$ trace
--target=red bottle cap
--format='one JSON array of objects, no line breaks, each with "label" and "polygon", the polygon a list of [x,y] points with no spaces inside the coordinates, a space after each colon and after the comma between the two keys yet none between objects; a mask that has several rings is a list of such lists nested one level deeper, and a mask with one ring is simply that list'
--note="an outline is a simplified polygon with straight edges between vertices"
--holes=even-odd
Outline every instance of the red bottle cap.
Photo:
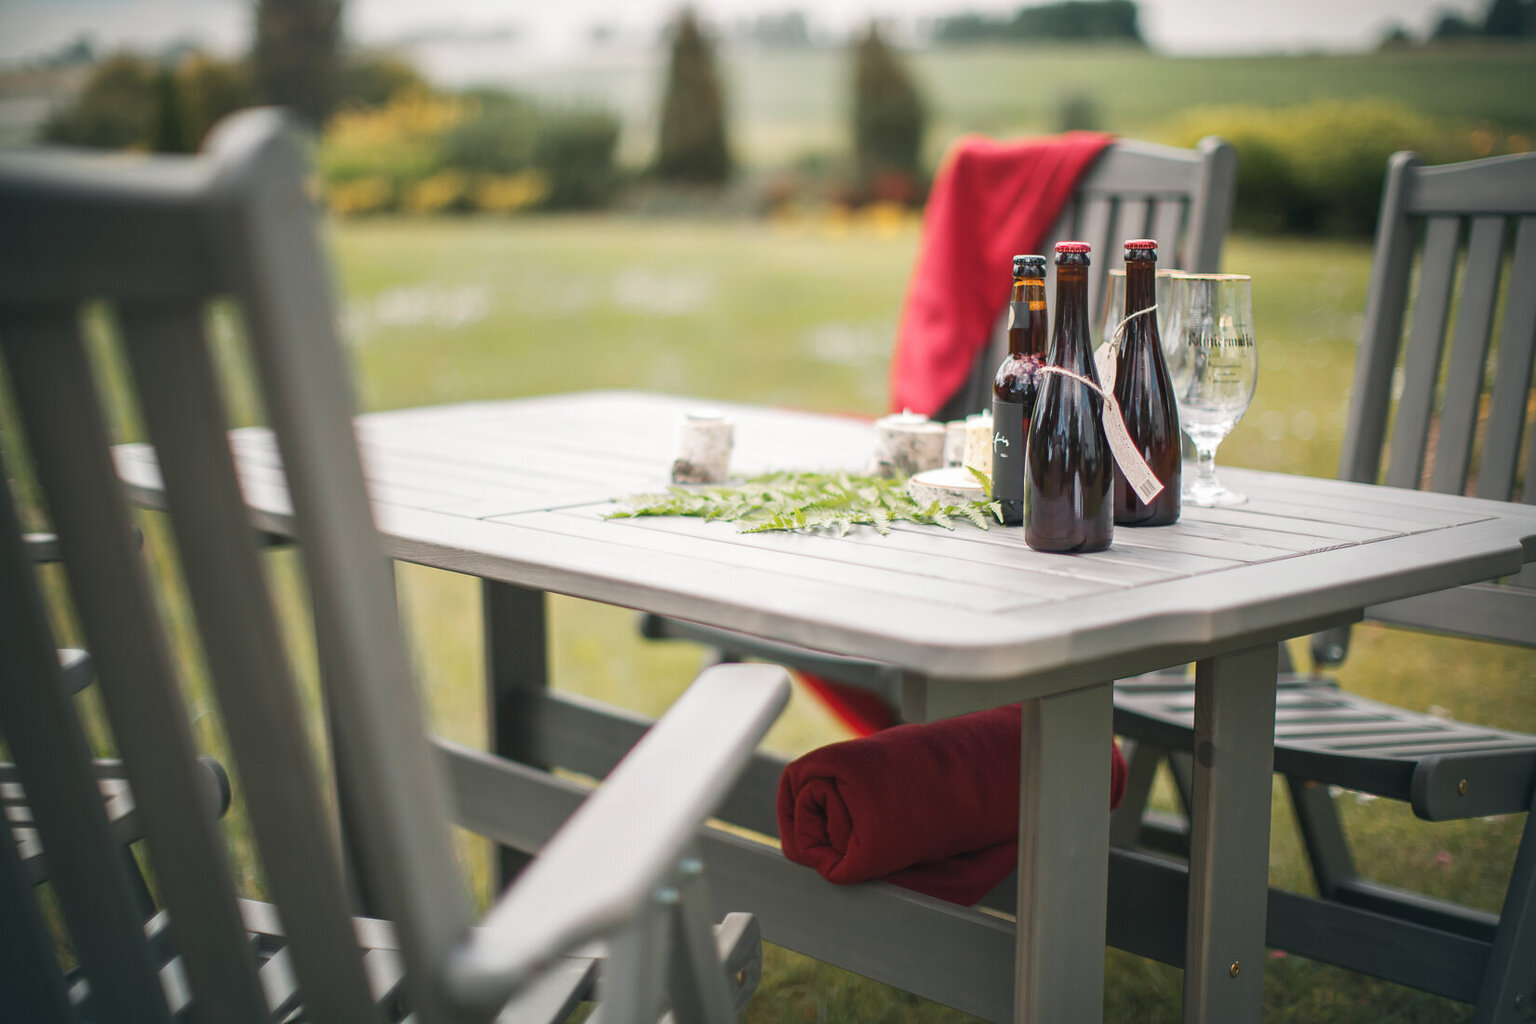
[{"label": "red bottle cap", "polygon": [[1091,252],[1091,247],[1088,243],[1072,241],[1057,242],[1054,250],[1058,253],[1087,253]]},{"label": "red bottle cap", "polygon": [[1158,244],[1155,239],[1135,239],[1127,240],[1124,244],[1125,249],[1156,249]]}]

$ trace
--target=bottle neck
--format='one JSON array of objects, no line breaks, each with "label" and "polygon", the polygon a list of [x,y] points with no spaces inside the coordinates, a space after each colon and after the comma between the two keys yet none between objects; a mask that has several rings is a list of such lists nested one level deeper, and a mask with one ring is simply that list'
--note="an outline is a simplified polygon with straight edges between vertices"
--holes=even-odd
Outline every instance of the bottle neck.
[{"label": "bottle neck", "polygon": [[[1140,311],[1154,306],[1156,302],[1156,279],[1155,262],[1148,260],[1134,260],[1126,262],[1126,296],[1123,316],[1129,318]],[[1125,324],[1122,345],[1122,350],[1157,336],[1157,321],[1155,312],[1133,317]]]},{"label": "bottle neck", "polygon": [[1031,355],[1044,356],[1047,348],[1048,319],[1047,314],[1044,278],[1015,278],[1013,284],[1008,335],[1009,354],[1018,357]]},{"label": "bottle neck", "polygon": [[1056,287],[1056,318],[1049,358],[1050,363],[1091,378],[1097,383],[1089,342],[1090,332],[1087,308],[1087,265],[1068,265],[1057,266]]}]

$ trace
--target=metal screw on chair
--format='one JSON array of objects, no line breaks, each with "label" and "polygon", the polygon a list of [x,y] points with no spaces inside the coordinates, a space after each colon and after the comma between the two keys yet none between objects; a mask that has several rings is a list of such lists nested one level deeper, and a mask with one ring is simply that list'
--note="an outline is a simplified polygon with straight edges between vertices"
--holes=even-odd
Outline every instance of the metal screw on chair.
[{"label": "metal screw on chair", "polygon": [[744,987],[747,977],[746,970],[743,968],[738,968],[734,975],[734,981],[737,988]]},{"label": "metal screw on chair", "polygon": [[1467,794],[1469,787],[1469,783],[1467,779],[1463,778],[1458,782],[1457,790],[1459,795],[1464,796]]},{"label": "metal screw on chair", "polygon": [[675,887],[667,886],[658,889],[655,894],[655,898],[658,904],[665,906],[675,906],[681,902],[681,895]]},{"label": "metal screw on chair", "polygon": [[678,865],[679,874],[685,877],[696,877],[701,876],[704,872],[704,864],[699,858],[693,857],[689,857],[681,860]]},{"label": "metal screw on chair", "polygon": [[1241,969],[1240,961],[1234,961],[1230,966],[1229,971],[1230,975],[1235,978],[1239,976]]}]

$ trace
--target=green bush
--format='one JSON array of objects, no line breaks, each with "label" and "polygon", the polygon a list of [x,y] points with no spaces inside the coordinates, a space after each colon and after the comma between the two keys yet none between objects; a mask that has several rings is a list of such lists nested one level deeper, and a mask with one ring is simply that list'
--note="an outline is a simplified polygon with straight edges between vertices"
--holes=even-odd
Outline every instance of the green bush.
[{"label": "green bush", "polygon": [[1193,108],[1171,123],[1171,142],[1189,146],[1205,135],[1218,134],[1232,142],[1238,153],[1237,203],[1233,226],[1246,230],[1368,237],[1373,232],[1388,157],[1397,150],[1414,150],[1430,164],[1476,157],[1469,135],[1454,132],[1394,101],[1370,99],[1355,101],[1320,100],[1304,105],[1282,108],[1232,106]]},{"label": "green bush", "polygon": [[125,52],[106,59],[93,70],[79,94],[72,103],[57,112],[43,124],[40,133],[42,141],[72,145],[105,148],[149,148],[156,121],[158,67],[156,63]]},{"label": "green bush", "polygon": [[539,120],[534,165],[548,181],[549,191],[543,205],[553,209],[590,208],[610,205],[619,182],[614,159],[620,127],[617,117],[606,111],[591,109],[547,110]]},{"label": "green bush", "polygon": [[461,171],[491,173],[511,173],[526,169],[533,163],[540,132],[540,113],[530,102],[506,93],[486,90],[468,94],[472,112],[448,129],[442,139],[442,163]]}]

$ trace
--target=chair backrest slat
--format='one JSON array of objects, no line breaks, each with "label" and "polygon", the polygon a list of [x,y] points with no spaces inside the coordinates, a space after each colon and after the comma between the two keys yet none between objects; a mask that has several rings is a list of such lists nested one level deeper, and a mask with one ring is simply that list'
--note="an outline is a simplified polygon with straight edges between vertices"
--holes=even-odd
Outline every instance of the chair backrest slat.
[{"label": "chair backrest slat", "polygon": [[1147,236],[1159,241],[1159,269],[1182,269],[1180,258],[1188,246],[1179,246],[1179,240],[1184,234],[1189,204],[1186,199],[1158,199],[1154,204]]},{"label": "chair backrest slat", "polygon": [[1340,455],[1339,478],[1360,482],[1377,482],[1392,400],[1392,380],[1401,345],[1402,326],[1406,310],[1417,227],[1410,223],[1403,204],[1410,173],[1420,165],[1416,155],[1399,153],[1390,160],[1379,214],[1360,345],[1352,381],[1352,397]]},{"label": "chair backrest slat", "polygon": [[[1476,489],[1479,497],[1509,500],[1514,497],[1518,455],[1525,427],[1536,347],[1536,288],[1530,284],[1536,281],[1536,215],[1518,218],[1514,247],[1505,288],[1506,298],[1499,338],[1486,441]],[[1536,487],[1528,482],[1536,478],[1536,461],[1532,462],[1525,475],[1524,502],[1536,504]],[[1536,460],[1536,440],[1525,443],[1531,460]]]},{"label": "chair backrest slat", "polygon": [[[109,453],[109,437],[86,350],[71,310],[57,308],[4,317],[0,338],[39,481],[63,555],[73,601],[97,669],[98,687],[128,774],[165,905],[175,921],[188,979],[198,998],[218,1020],[262,1020],[254,960],[239,916],[222,836],[196,782],[196,751],[180,686]],[[111,225],[103,220],[96,229],[110,234]]]},{"label": "chair backrest slat", "polygon": [[1103,255],[1103,261],[1112,267],[1125,239],[1146,237],[1151,213],[1151,200],[1143,197],[1129,197],[1120,202],[1117,207],[1115,224]]},{"label": "chair backrest slat", "polygon": [[[93,1006],[100,1018],[168,1023],[171,1019],[122,860],[118,854],[91,766],[91,751],[64,684],[48,621],[21,538],[18,517],[0,464],[0,722],[26,792],[32,820],[47,847],[50,875],[82,968],[89,979]],[[4,944],[29,942],[19,931],[19,919],[6,917]],[[13,861],[17,858],[9,829],[0,827],[0,841]],[[3,974],[21,970],[21,950],[13,950]],[[35,1003],[39,1019],[63,1019],[46,1014],[47,1003]],[[57,971],[50,944],[40,951]],[[32,883],[18,876],[15,882],[30,889]],[[44,992],[31,998],[53,1002]],[[7,997],[25,997],[7,987]],[[17,893],[19,901],[31,893]]]},{"label": "chair backrest slat", "polygon": [[1436,389],[1456,270],[1461,223],[1459,217],[1444,216],[1432,218],[1427,227],[1405,359],[1402,395],[1398,402],[1386,482],[1393,487],[1418,488],[1426,458],[1428,436],[1435,409]]},{"label": "chair backrest slat", "polygon": [[300,743],[285,749],[272,741],[274,733],[299,740],[305,736],[303,720],[253,531],[246,526],[238,482],[224,433],[228,425],[198,306],[191,303],[126,304],[120,312],[128,357],[165,485],[166,503],[228,735],[242,769],[242,788],[271,894],[281,909],[308,1011],[315,1020],[371,1021],[369,987],[352,927],[349,902],[314,760]]},{"label": "chair backrest slat", "polygon": [[1446,377],[1435,462],[1430,488],[1436,492],[1460,494],[1465,490],[1470,469],[1498,287],[1505,230],[1504,218],[1483,216],[1472,219]]}]

